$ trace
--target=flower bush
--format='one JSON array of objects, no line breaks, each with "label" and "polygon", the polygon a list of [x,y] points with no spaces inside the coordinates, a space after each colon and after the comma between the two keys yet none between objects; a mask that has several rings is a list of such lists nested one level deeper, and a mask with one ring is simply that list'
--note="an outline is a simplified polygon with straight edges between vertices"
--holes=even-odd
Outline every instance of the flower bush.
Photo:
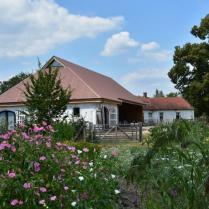
[{"label": "flower bush", "polygon": [[27,130],[21,124],[19,129],[15,131],[10,131],[0,136],[0,205],[2,209],[9,209],[13,208],[28,209],[47,208],[54,209],[61,208],[65,209],[72,208],[89,209],[115,208],[119,191],[117,182],[116,169],[114,172],[114,163],[115,157],[101,154],[99,148],[88,144],[67,144],[55,141],[52,137],[54,130],[52,126],[43,123],[41,126],[35,125]]},{"label": "flower bush", "polygon": [[145,152],[139,153],[132,163],[132,167],[129,171],[129,177],[137,181],[140,191],[140,208],[145,209],[168,208],[176,209],[183,208],[196,209],[205,208],[203,209],[209,208],[209,153],[209,129],[207,125],[201,122],[195,121],[178,121],[172,124],[163,125],[156,127],[151,131],[151,135],[148,141],[149,149]]}]

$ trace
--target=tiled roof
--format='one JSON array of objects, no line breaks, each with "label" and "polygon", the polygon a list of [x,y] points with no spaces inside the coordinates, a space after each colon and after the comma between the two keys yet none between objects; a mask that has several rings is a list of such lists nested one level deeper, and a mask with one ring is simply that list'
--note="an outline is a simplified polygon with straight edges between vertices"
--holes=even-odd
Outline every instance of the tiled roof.
[{"label": "tiled roof", "polygon": [[[103,99],[112,101],[120,103],[124,101],[140,105],[144,103],[136,96],[132,94],[119,84],[111,78],[75,64],[62,59],[58,57],[52,57],[46,64],[43,69],[44,71],[48,66],[51,63],[55,60],[64,66],[60,68],[59,75],[63,88],[71,87],[72,91],[71,101],[74,100],[94,100]],[[0,96],[0,105],[7,104],[21,103],[25,101],[25,97],[23,92],[24,90],[24,83],[29,81],[29,77],[1,95]]]},{"label": "tiled roof", "polygon": [[144,110],[192,110],[194,109],[189,102],[184,99],[185,98],[179,97],[158,97],[154,98],[144,97],[140,97],[140,98],[146,105],[144,106]]}]

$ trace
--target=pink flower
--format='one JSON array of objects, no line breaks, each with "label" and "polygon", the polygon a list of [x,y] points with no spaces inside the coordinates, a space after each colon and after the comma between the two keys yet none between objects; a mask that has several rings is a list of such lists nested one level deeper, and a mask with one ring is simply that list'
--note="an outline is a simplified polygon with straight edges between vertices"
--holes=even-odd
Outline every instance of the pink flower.
[{"label": "pink flower", "polygon": [[45,205],[45,200],[40,200],[39,203],[41,205]]},{"label": "pink flower", "polygon": [[16,147],[14,146],[11,147],[12,152],[16,153],[14,152],[16,152]]},{"label": "pink flower", "polygon": [[80,160],[78,160],[74,163],[77,165],[81,164],[80,163]]},{"label": "pink flower", "polygon": [[54,201],[58,198],[55,196],[51,196],[50,199],[52,201]]},{"label": "pink flower", "polygon": [[68,150],[75,152],[76,148],[72,146],[68,146]]},{"label": "pink flower", "polygon": [[26,183],[23,184],[23,187],[26,189],[30,189],[31,188],[31,184],[26,182]]},{"label": "pink flower", "polygon": [[25,126],[26,125],[22,122],[21,123],[20,122],[18,126],[20,127],[18,128],[24,128]]},{"label": "pink flower", "polygon": [[47,148],[51,148],[51,142],[46,142],[46,146]]},{"label": "pink flower", "polygon": [[62,144],[61,142],[57,142],[56,144],[59,148],[60,146],[61,148]]},{"label": "pink flower", "polygon": [[4,143],[3,145],[1,142],[0,147],[0,151],[5,149]]},{"label": "pink flower", "polygon": [[13,171],[8,171],[7,175],[8,175],[9,178],[12,178],[16,177],[16,173]]},{"label": "pink flower", "polygon": [[84,153],[85,152],[89,152],[89,149],[85,147],[86,148],[83,148]]},{"label": "pink flower", "polygon": [[50,125],[47,126],[47,127],[50,132],[55,132],[54,128]]},{"label": "pink flower", "polygon": [[13,206],[15,206],[19,204],[19,200],[18,199],[15,199],[11,200],[10,204]]},{"label": "pink flower", "polygon": [[30,138],[30,137],[27,133],[23,132],[22,135],[25,140],[29,140]]},{"label": "pink flower", "polygon": [[46,159],[46,157],[44,156],[42,156],[38,159],[41,161],[45,161]]},{"label": "pink flower", "polygon": [[48,191],[47,190],[45,187],[40,187],[39,191],[40,189],[40,192],[44,193]]},{"label": "pink flower", "polygon": [[33,131],[36,133],[44,130],[44,127],[42,127],[34,126]]},{"label": "pink flower", "polygon": [[115,157],[119,156],[118,155],[118,152],[114,150],[112,152],[112,156]]},{"label": "pink flower", "polygon": [[67,191],[69,188],[70,187],[64,186],[64,190]]},{"label": "pink flower", "polygon": [[36,162],[34,164],[34,168],[35,172],[39,172],[40,170],[40,163]]},{"label": "pink flower", "polygon": [[21,200],[19,200],[19,205],[22,205],[23,203],[23,201]]},{"label": "pink flower", "polygon": [[5,133],[7,134],[0,135],[0,139],[1,138],[5,140],[8,140],[9,139],[11,135],[9,133]]}]

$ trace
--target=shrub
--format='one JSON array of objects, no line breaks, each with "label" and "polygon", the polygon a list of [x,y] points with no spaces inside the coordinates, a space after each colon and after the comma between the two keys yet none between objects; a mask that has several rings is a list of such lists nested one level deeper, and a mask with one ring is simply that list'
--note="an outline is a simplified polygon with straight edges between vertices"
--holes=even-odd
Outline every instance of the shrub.
[{"label": "shrub", "polygon": [[34,126],[25,132],[23,125],[19,130],[7,132],[6,134],[0,135],[0,204],[2,209],[10,209],[14,207],[22,209],[29,209],[46,208],[54,209],[61,208],[66,209],[73,208],[88,209],[92,208],[96,209],[115,208],[117,199],[118,187],[116,180],[110,175],[113,171],[114,159],[110,157],[102,155],[97,148],[92,145],[84,144],[69,145],[64,143],[54,141],[52,137],[54,130],[50,125],[44,124],[41,126]]},{"label": "shrub", "polygon": [[129,178],[138,182],[140,189],[141,208],[145,209],[166,208],[188,208],[192,209],[203,208],[208,208],[209,202],[209,162],[208,164],[209,156],[209,130],[207,124],[196,121],[176,121],[175,123],[166,125],[161,125],[153,129],[150,136],[149,143],[150,148],[148,150],[145,154],[141,153],[133,160],[131,168],[129,172]]},{"label": "shrub", "polygon": [[76,134],[76,130],[73,124],[69,122],[65,121],[61,121],[54,123],[54,125],[53,125],[56,131],[53,134],[53,138],[56,140],[62,141],[66,141],[73,140],[73,138],[74,138]]}]

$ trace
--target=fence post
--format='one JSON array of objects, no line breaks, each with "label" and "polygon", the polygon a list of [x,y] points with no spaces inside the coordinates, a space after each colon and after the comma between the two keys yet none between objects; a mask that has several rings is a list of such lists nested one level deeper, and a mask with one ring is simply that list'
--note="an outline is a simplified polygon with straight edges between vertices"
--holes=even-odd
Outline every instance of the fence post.
[{"label": "fence post", "polygon": [[83,137],[85,143],[86,141],[86,125],[87,124],[83,123]]},{"label": "fence post", "polygon": [[116,141],[118,137],[118,127],[116,123],[116,130],[115,128],[116,134]]},{"label": "fence post", "polygon": [[140,122],[139,125],[139,140],[141,143],[142,139],[142,122]]}]

